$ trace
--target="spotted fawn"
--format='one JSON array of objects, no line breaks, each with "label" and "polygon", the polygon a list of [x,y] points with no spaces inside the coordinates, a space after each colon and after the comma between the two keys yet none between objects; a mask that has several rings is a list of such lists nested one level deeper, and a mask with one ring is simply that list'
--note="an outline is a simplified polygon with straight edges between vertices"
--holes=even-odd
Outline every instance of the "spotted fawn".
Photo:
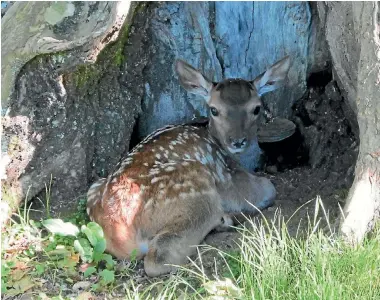
[{"label": "spotted fawn", "polygon": [[174,265],[186,264],[188,256],[194,254],[196,248],[211,230],[231,224],[233,216],[243,213],[252,214],[273,204],[276,193],[274,186],[268,179],[252,175],[246,171],[232,158],[247,149],[256,136],[258,119],[261,109],[260,96],[277,88],[286,77],[290,64],[290,58],[286,56],[252,81],[240,79],[227,79],[217,83],[210,81],[197,70],[182,60],[176,60],[175,67],[180,83],[188,92],[201,95],[210,109],[210,119],[207,127],[188,125],[167,126],[156,131],[136,146],[107,178],[100,179],[91,186],[88,192],[87,211],[91,219],[102,226],[106,240],[108,252],[121,259],[127,259],[136,254],[138,258],[144,258],[144,267],[148,276],[158,276],[175,270]]}]

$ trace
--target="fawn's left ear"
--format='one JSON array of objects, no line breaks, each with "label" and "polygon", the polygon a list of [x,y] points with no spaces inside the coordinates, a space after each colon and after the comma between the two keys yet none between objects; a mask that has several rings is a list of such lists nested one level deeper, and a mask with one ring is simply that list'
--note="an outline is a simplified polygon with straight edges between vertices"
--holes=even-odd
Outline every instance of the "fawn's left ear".
[{"label": "fawn's left ear", "polygon": [[177,59],[175,65],[175,70],[179,78],[180,84],[189,92],[200,95],[208,101],[210,97],[210,95],[213,85],[214,84],[210,81],[200,72],[184,61]]},{"label": "fawn's left ear", "polygon": [[290,58],[291,57],[287,56],[273,65],[268,69],[252,81],[256,89],[259,96],[261,96],[266,93],[274,90],[281,86],[282,82],[286,77],[290,66]]}]

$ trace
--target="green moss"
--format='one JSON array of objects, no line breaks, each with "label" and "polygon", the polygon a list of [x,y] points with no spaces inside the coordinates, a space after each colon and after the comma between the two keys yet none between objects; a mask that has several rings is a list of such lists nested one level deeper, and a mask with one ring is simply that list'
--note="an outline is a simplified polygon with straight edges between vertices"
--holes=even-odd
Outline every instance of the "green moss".
[{"label": "green moss", "polygon": [[76,71],[72,73],[72,77],[76,86],[82,88],[87,84],[91,84],[95,82],[100,79],[100,76],[105,70],[113,68],[120,68],[126,61],[126,57],[124,54],[124,48],[129,39],[130,29],[130,24],[135,17],[136,13],[140,13],[144,7],[145,9],[145,2],[137,5],[133,8],[133,15],[130,21],[125,23],[121,28],[117,40],[106,45],[98,55],[96,63],[92,65],[83,65],[78,67]]},{"label": "green moss", "polygon": [[137,13],[141,13],[146,7],[146,2],[140,2],[134,7],[130,8],[133,9],[132,16],[130,22],[126,21],[120,30],[119,35],[116,41],[109,44],[102,50],[97,59],[100,60],[112,58],[110,61],[115,66],[119,67],[126,62],[126,58],[123,52],[125,45],[128,41],[130,33],[130,25],[133,21]]},{"label": "green moss", "polygon": [[124,25],[121,30],[118,39],[108,45],[100,52],[98,56],[97,61],[94,65],[83,65],[78,67],[76,71],[72,73],[72,77],[76,86],[82,88],[88,83],[93,83],[97,81],[102,73],[102,69],[119,68],[125,61],[125,57],[123,54],[124,46],[128,40],[129,32],[129,25]]},{"label": "green moss", "polygon": [[93,65],[83,65],[78,67],[76,71],[72,73],[72,77],[76,86],[80,88],[84,87],[88,82],[93,82],[98,80],[100,76],[101,72]]},{"label": "green moss", "polygon": [[105,46],[103,50],[101,52],[98,57],[98,61],[102,61],[107,60],[114,66],[119,67],[127,60],[123,54],[124,47],[128,40],[130,27],[128,24],[124,24],[121,29],[117,40]]}]

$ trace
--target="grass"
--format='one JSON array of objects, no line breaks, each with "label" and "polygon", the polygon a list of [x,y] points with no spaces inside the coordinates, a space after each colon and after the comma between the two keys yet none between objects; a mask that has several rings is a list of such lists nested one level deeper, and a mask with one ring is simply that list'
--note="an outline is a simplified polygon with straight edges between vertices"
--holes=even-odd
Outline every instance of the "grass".
[{"label": "grass", "polygon": [[[320,217],[315,217],[308,220],[308,226],[299,232],[299,236],[290,236],[285,221],[279,212],[272,220],[248,220],[244,226],[236,229],[241,235],[240,241],[234,250],[226,252],[207,246],[199,246],[197,256],[186,266],[182,266],[177,273],[152,279],[144,276],[141,262],[117,262],[103,256],[102,233],[98,231],[91,233],[88,228],[98,228],[89,221],[84,214],[85,200],[81,199],[78,205],[78,213],[64,224],[77,225],[77,231],[73,236],[61,235],[47,231],[42,222],[34,222],[28,218],[27,207],[18,213],[19,221],[8,226],[2,234],[2,293],[5,297],[28,293],[35,299],[89,299],[95,295],[100,299],[110,298],[137,299],[337,299],[380,299],[380,228],[376,229],[374,233],[360,245],[353,247],[346,244],[330,230],[322,230]],[[322,202],[316,201],[315,216],[319,215]],[[80,240],[85,247],[79,250],[76,240]]]}]

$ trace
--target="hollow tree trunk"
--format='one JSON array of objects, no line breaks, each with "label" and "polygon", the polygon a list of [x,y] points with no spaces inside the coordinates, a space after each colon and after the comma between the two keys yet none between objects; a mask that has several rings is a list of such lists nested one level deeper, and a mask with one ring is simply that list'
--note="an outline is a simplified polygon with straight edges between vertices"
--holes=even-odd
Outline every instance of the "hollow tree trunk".
[{"label": "hollow tree trunk", "polygon": [[360,150],[355,173],[355,179],[350,191],[344,210],[344,217],[341,223],[341,231],[348,240],[353,243],[361,241],[367,232],[371,230],[379,217],[380,209],[380,11],[380,2],[363,2],[360,15],[361,32],[360,33],[361,41],[360,58],[358,66],[358,73],[356,103],[357,107],[357,118],[360,130]]}]

